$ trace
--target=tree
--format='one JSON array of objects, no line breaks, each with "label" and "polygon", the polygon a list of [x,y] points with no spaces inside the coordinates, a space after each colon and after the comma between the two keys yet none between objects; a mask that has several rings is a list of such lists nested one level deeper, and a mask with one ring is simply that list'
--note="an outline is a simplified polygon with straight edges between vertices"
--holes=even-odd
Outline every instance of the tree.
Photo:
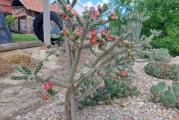
[{"label": "tree", "polygon": [[[116,7],[115,7],[121,14],[121,9],[126,12],[122,13],[120,19],[117,20],[120,22],[125,22],[123,18],[125,17],[125,15],[136,10],[145,12],[147,16],[150,16],[150,19],[149,19],[143,23],[141,35],[149,35],[151,29],[155,29],[159,31],[161,31],[161,35],[157,38],[154,39],[152,43],[152,46],[156,48],[167,48],[172,55],[174,56],[179,55],[179,42],[178,38],[179,30],[179,6],[179,1],[177,0],[169,0],[171,1],[165,0],[141,0],[137,1],[125,0],[117,0],[113,1],[110,1],[113,6],[115,4]],[[115,24],[111,24],[111,28],[116,28],[116,26]],[[120,26],[117,27],[120,28]]]}]

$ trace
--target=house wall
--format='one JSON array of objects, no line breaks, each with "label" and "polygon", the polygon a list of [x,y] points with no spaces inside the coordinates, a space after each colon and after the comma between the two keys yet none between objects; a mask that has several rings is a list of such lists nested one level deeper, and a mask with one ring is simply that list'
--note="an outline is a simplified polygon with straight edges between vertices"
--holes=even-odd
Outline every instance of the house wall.
[{"label": "house wall", "polygon": [[33,24],[35,17],[37,14],[37,13],[26,9],[22,6],[15,6],[17,7],[13,7],[13,15],[15,16],[16,20],[14,27],[13,25],[13,30],[20,33],[26,33],[28,34],[33,32]]}]

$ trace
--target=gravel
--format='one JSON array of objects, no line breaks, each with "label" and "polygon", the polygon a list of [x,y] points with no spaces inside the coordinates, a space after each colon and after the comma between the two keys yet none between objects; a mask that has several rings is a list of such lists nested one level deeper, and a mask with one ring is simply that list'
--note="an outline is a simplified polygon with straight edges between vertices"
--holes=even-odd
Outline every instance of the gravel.
[{"label": "gravel", "polygon": [[[133,67],[136,73],[132,84],[136,85],[140,91],[141,92],[140,96],[136,97],[133,98],[129,97],[126,99],[118,100],[114,100],[114,103],[111,105],[104,105],[92,107],[89,107],[82,110],[78,111],[78,120],[179,120],[179,110],[172,108],[166,108],[163,104],[159,103],[154,103],[152,100],[150,92],[150,87],[160,81],[166,81],[167,83],[171,83],[172,81],[171,80],[167,80],[157,79],[144,73],[143,69],[144,67],[147,63],[136,63]],[[29,112],[25,114],[19,115],[14,118],[14,120],[63,120],[64,114],[64,109],[62,104],[64,101],[64,94],[65,90],[61,89],[58,94],[55,100],[55,97],[51,102],[43,101],[47,103],[46,104],[35,110]],[[177,60],[175,58],[175,63],[179,64]]]}]

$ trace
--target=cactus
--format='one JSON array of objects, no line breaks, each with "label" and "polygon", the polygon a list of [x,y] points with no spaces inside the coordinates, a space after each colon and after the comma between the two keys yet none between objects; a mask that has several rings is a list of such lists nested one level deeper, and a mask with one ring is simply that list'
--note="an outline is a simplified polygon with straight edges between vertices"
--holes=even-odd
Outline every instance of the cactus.
[{"label": "cactus", "polygon": [[167,63],[171,61],[171,57],[167,49],[159,48],[161,49],[154,49],[152,52],[151,56],[153,60],[157,61],[166,62]]},{"label": "cactus", "polygon": [[[82,98],[80,102],[79,103],[79,108],[84,108],[86,106],[92,106],[102,104],[100,103],[107,104],[111,104],[113,99],[123,98],[127,98],[129,96],[138,96],[140,93],[136,86],[132,86],[129,82],[123,81],[122,81],[118,79],[117,78],[112,80],[110,77],[104,79],[104,86],[96,89],[93,93],[86,97]],[[89,82],[86,86],[87,87],[91,81],[90,79]]]},{"label": "cactus", "polygon": [[173,82],[171,86],[174,93],[177,98],[179,98],[179,82]]},{"label": "cactus", "polygon": [[161,102],[168,107],[174,107],[178,108],[179,106],[179,82],[174,82],[170,85],[172,86],[168,86],[168,90],[166,84],[164,82],[160,82],[156,85],[153,85],[150,90],[151,94],[152,93],[154,101],[157,102]]},{"label": "cactus", "polygon": [[175,107],[176,105],[176,99],[177,101],[176,97],[172,91],[168,90],[164,91],[160,96],[160,101],[164,103],[167,107]]},{"label": "cactus", "polygon": [[40,62],[39,65],[38,63],[34,70],[34,75],[36,75],[37,77],[37,75],[40,71],[42,69],[43,63],[44,62]]},{"label": "cactus", "polygon": [[177,65],[173,64],[173,65],[161,62],[153,61],[151,62],[150,62],[144,67],[144,71],[149,75],[153,76],[157,78],[164,79],[168,79],[175,80],[175,81],[179,80],[179,65]]},{"label": "cactus", "polygon": [[163,82],[159,82],[158,84],[151,87],[150,92],[152,93],[154,97],[154,101],[159,101],[159,98],[160,92],[164,90],[166,86],[167,85]]},{"label": "cactus", "polygon": [[26,80],[34,78],[37,80],[39,79],[38,74],[42,68],[43,65],[41,61],[39,64],[37,64],[35,68],[33,69],[35,70],[32,70],[29,68],[25,66],[20,66],[16,67],[16,71],[17,71],[23,75],[21,76],[12,76],[11,79],[16,80]]}]

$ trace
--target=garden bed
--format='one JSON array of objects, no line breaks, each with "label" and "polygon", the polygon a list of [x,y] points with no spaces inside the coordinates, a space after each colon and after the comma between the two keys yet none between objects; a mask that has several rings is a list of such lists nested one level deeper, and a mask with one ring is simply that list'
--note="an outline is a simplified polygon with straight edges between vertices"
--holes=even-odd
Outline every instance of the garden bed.
[{"label": "garden bed", "polygon": [[[15,120],[57,120],[62,119],[64,114],[63,109],[63,105],[61,105],[64,100],[64,94],[65,90],[61,88],[56,88],[59,92],[57,95],[57,99],[51,101],[53,102],[43,101],[42,97],[45,91],[43,89],[42,83],[38,83],[32,80],[28,82],[11,80],[10,77],[16,72],[10,73],[9,74],[0,78],[0,115],[2,120],[12,119]],[[167,108],[160,103],[154,103],[151,98],[150,87],[160,81],[167,81],[167,83],[171,83],[171,80],[167,80],[157,79],[153,77],[149,76],[145,74],[143,68],[148,63],[134,63],[136,64],[133,66],[135,73],[136,71],[135,78],[132,80],[134,85],[138,87],[141,93],[138,97],[133,98],[129,97],[126,99],[118,100],[114,100],[112,105],[104,105],[93,107],[89,107],[79,111],[79,120],[110,120],[108,119],[115,120],[179,120],[179,110],[172,108]],[[66,60],[64,54],[60,54],[58,57],[54,56],[49,57],[49,61],[44,62],[44,68],[40,73],[44,78],[47,74],[56,73],[60,73],[66,70]],[[22,50],[24,52],[28,53],[32,58],[38,62],[45,58],[46,54],[46,48],[38,47],[40,48],[34,48]],[[91,58],[86,52],[85,50],[85,54],[83,54],[83,60],[80,62],[85,62]],[[173,58],[172,62],[174,61],[176,65],[179,61]],[[63,77],[64,74],[59,74],[59,79],[61,75]],[[11,51],[16,52],[17,51]]]}]

